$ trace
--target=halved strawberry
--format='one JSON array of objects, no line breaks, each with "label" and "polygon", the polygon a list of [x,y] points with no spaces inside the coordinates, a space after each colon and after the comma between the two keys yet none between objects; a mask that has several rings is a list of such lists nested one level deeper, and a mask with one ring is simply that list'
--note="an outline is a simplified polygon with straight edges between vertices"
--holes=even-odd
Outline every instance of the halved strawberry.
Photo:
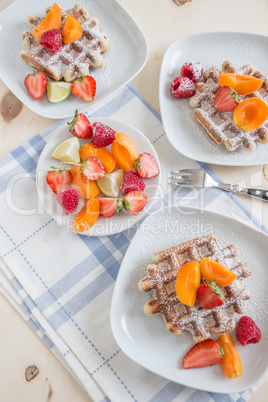
[{"label": "halved strawberry", "polygon": [[72,83],[71,91],[72,89],[73,94],[82,99],[88,102],[92,102],[94,98],[96,91],[96,82],[94,78],[90,76],[87,76],[82,79],[76,80]]},{"label": "halved strawberry", "polygon": [[123,201],[122,199],[114,198],[100,198],[102,197],[98,198],[99,204],[100,206],[99,215],[106,218],[109,218],[120,212],[123,206]]},{"label": "halved strawberry", "polygon": [[147,196],[141,192],[139,191],[131,191],[124,197],[123,202],[125,209],[132,214],[135,215],[142,211],[145,206],[147,202]]},{"label": "halved strawberry", "polygon": [[72,121],[67,123],[69,127],[69,131],[75,136],[79,138],[91,138],[92,134],[92,128],[90,123],[88,119],[84,114],[80,113],[79,114],[77,109],[76,108],[74,117]]},{"label": "halved strawberry", "polygon": [[200,368],[210,366],[220,363],[223,357],[224,353],[222,348],[220,344],[216,341],[212,339],[207,339],[193,346],[183,358],[183,369]]},{"label": "halved strawberry", "polygon": [[139,176],[143,178],[151,178],[157,176],[159,173],[159,168],[156,162],[151,154],[147,153],[144,153],[139,155],[138,159],[135,160],[134,166]]},{"label": "halved strawberry", "polygon": [[84,177],[89,180],[96,180],[101,178],[105,176],[105,171],[103,166],[98,158],[94,157],[90,157],[85,159],[83,163],[81,168],[81,172]]},{"label": "halved strawberry", "polygon": [[215,96],[214,103],[214,105],[215,109],[220,110],[218,111],[226,112],[234,110],[240,101],[240,99],[236,91],[231,88],[228,86],[223,86],[218,89],[218,90]]},{"label": "halved strawberry", "polygon": [[45,74],[43,72],[39,71],[35,71],[31,74],[27,75],[24,81],[24,84],[28,92],[28,93],[32,98],[37,99],[41,98],[44,94],[46,90],[47,84],[47,78]]},{"label": "halved strawberry", "polygon": [[50,168],[54,170],[52,170],[48,171],[46,178],[46,180],[49,186],[52,190],[56,194],[61,190],[67,189],[70,185],[72,183],[72,179],[73,179],[71,171],[64,169],[53,167]]},{"label": "halved strawberry", "polygon": [[211,283],[207,283],[200,285],[197,291],[196,300],[199,305],[200,306],[206,309],[212,309],[215,307],[222,305],[225,300],[224,293],[222,289],[216,284],[216,283],[214,279]]}]

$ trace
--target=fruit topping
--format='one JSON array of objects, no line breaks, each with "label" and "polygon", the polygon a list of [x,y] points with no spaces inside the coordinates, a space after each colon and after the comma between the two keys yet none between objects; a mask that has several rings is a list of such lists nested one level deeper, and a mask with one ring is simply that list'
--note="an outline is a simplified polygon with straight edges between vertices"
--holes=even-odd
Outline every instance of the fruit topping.
[{"label": "fruit topping", "polygon": [[241,317],[237,324],[236,331],[236,335],[237,339],[242,346],[244,346],[250,343],[254,344],[259,342],[261,338],[262,335],[260,330],[253,320],[251,318],[247,316],[242,316],[244,317]]},{"label": "fruit topping", "polygon": [[237,106],[240,100],[238,95],[237,92],[228,86],[223,86],[218,89],[218,90],[215,96],[214,103],[214,108],[218,110],[224,112],[228,112],[234,110]]},{"label": "fruit topping", "polygon": [[122,199],[112,198],[98,198],[100,206],[100,208],[99,215],[106,218],[109,218],[120,212],[123,206],[123,201]]},{"label": "fruit topping", "polygon": [[136,215],[143,210],[147,202],[147,196],[141,192],[139,191],[132,191],[125,195],[125,196],[123,200],[123,204],[126,210],[132,214],[132,215]]},{"label": "fruit topping", "polygon": [[99,188],[94,180],[87,180],[81,173],[81,165],[73,165],[71,169],[73,180],[71,186],[72,188],[76,188],[79,192],[80,196],[88,199],[92,197],[95,197],[99,192]]},{"label": "fruit topping", "polygon": [[139,156],[135,161],[134,166],[139,176],[143,178],[151,178],[157,176],[159,173],[159,168],[156,162],[151,154],[147,153],[144,153],[139,155]]},{"label": "fruit topping", "polygon": [[84,144],[84,145],[80,150],[80,156],[82,160],[84,160],[89,157],[92,156],[98,158],[103,166],[105,171],[105,173],[109,173],[113,171],[115,167],[116,163],[116,161],[112,154],[105,148],[103,147],[97,147],[92,143],[91,142]]},{"label": "fruit topping", "polygon": [[33,74],[28,74],[24,80],[24,84],[30,96],[35,99],[40,99],[44,94],[46,90],[47,84],[47,78],[45,74],[43,72],[39,71],[35,72],[34,70]]},{"label": "fruit topping", "polygon": [[52,53],[56,53],[62,46],[62,34],[60,30],[61,29],[53,29],[43,33],[40,40],[40,44],[45,47],[48,51]]},{"label": "fruit topping", "polygon": [[262,84],[262,80],[252,76],[246,75],[242,75],[224,72],[219,73],[219,82],[220,86],[228,86],[235,90],[238,94],[243,95],[247,95],[252,93],[256,91],[260,88]]},{"label": "fruit topping", "polygon": [[126,194],[132,191],[143,191],[145,187],[145,185],[141,178],[138,175],[138,174],[132,171],[131,171],[127,173],[126,174],[122,182],[120,189],[123,194]]},{"label": "fruit topping", "polygon": [[239,103],[237,107],[234,112],[234,116],[233,116],[235,124],[242,129],[248,131],[255,130],[261,126],[264,123],[268,116],[268,106],[262,99],[253,97],[252,98],[248,98]]},{"label": "fruit topping", "polygon": [[41,23],[37,26],[35,28],[32,32],[32,35],[39,40],[40,40],[43,33],[54,29],[59,29],[61,25],[61,9],[55,2],[48,12],[46,16]]},{"label": "fruit topping", "polygon": [[73,188],[69,189],[60,190],[57,194],[57,200],[58,202],[62,207],[65,214],[71,214],[75,212],[77,208],[80,196],[78,190]]},{"label": "fruit topping", "polygon": [[71,88],[72,84],[70,83],[59,81],[48,81],[47,86],[47,96],[49,101],[53,103],[58,103],[64,100],[69,96],[71,92]]},{"label": "fruit topping", "polygon": [[76,109],[74,117],[72,121],[67,123],[69,127],[69,131],[75,136],[79,138],[91,138],[92,134],[92,128],[90,123],[88,119],[84,114],[80,113],[79,114],[77,109]]},{"label": "fruit topping", "polygon": [[122,133],[116,133],[115,135],[115,139],[112,143],[111,148],[112,155],[113,155],[119,168],[123,169],[126,173],[127,172],[133,169],[135,160],[138,158],[139,154],[133,142],[126,134]]},{"label": "fruit topping", "polygon": [[92,102],[94,98],[96,91],[96,82],[94,78],[90,76],[86,76],[82,79],[80,79],[73,81],[71,89],[74,95],[88,102]]},{"label": "fruit topping", "polygon": [[53,192],[57,194],[60,190],[63,190],[67,188],[71,185],[73,177],[72,178],[72,174],[69,170],[53,167],[50,168],[53,170],[48,171],[46,178],[46,180],[49,186],[52,190]]},{"label": "fruit topping", "polygon": [[181,71],[181,75],[182,77],[186,77],[195,83],[196,82],[201,78],[203,73],[203,69],[201,63],[199,62],[194,61],[190,62],[187,62],[182,66]]},{"label": "fruit topping", "polygon": [[115,136],[116,132],[110,127],[104,124],[99,122],[95,122],[92,126],[92,138],[93,142],[96,147],[105,147],[109,145],[115,140]]},{"label": "fruit topping", "polygon": [[90,198],[75,218],[73,222],[73,224],[72,229],[77,232],[81,233],[86,231],[90,229],[97,222],[99,215],[99,202],[97,198]]},{"label": "fruit topping", "polygon": [[231,379],[242,375],[242,365],[238,350],[232,338],[229,334],[226,333],[221,336],[217,339],[217,342],[222,346],[224,353],[224,355],[220,363],[223,371],[227,378]]},{"label": "fruit topping", "polygon": [[80,157],[79,153],[80,145],[79,139],[76,137],[70,137],[59,144],[54,150],[52,154],[52,158],[56,159],[62,162],[75,163],[81,162],[80,161]]},{"label": "fruit topping", "polygon": [[200,285],[201,279],[201,275],[199,263],[198,261],[192,261],[182,265],[179,270],[176,280],[176,293],[179,300],[185,305],[193,307],[195,303],[197,291]]},{"label": "fruit topping", "polygon": [[207,339],[193,346],[183,358],[183,368],[185,369],[200,368],[208,366],[212,366],[221,362],[223,358],[223,351],[221,347],[218,342],[212,339]]},{"label": "fruit topping", "polygon": [[206,257],[205,257],[201,259],[200,266],[202,276],[204,277],[206,281],[211,282],[214,280],[218,286],[222,286],[224,287],[228,286],[236,279],[237,275],[233,272],[227,268],[216,261],[210,259]]},{"label": "fruit topping", "polygon": [[217,286],[215,281],[210,282],[212,283],[205,283],[199,286],[197,293],[196,300],[199,305],[205,309],[212,309],[215,307],[222,305],[225,300],[224,293],[222,289],[218,286]]},{"label": "fruit topping", "polygon": [[106,175],[102,178],[97,180],[97,183],[102,193],[108,197],[112,197],[114,198],[119,196],[120,192],[120,188],[124,175],[124,173],[122,169],[118,169],[108,174],[104,174]]},{"label": "fruit topping", "polygon": [[171,92],[174,97],[179,99],[188,98],[194,95],[195,93],[195,85],[193,81],[186,77],[176,77],[171,84]]},{"label": "fruit topping", "polygon": [[96,180],[101,178],[105,176],[105,172],[104,168],[98,158],[94,157],[90,157],[84,160],[81,168],[81,172],[84,177],[88,180]]},{"label": "fruit topping", "polygon": [[80,22],[72,15],[68,14],[63,24],[62,29],[62,33],[63,41],[65,44],[74,42],[75,41],[81,37],[82,33],[82,26]]}]

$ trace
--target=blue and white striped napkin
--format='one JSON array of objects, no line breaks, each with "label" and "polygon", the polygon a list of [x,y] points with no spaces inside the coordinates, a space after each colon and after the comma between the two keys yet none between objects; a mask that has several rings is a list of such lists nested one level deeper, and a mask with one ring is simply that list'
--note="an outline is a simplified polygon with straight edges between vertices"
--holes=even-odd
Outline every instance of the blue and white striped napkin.
[{"label": "blue and white striped napkin", "polygon": [[[39,156],[54,130],[61,125],[65,125],[67,121],[58,121],[0,160],[0,208],[1,212],[0,233],[0,289],[18,311],[62,362],[95,402],[107,398],[113,401],[142,401],[146,400],[161,401],[210,401],[245,401],[251,396],[254,390],[250,390],[232,395],[214,394],[191,389],[156,376],[130,360],[120,349],[112,337],[109,321],[109,312],[114,285],[124,255],[138,225],[121,233],[107,237],[88,237],[66,232],[65,228],[58,226],[44,211],[38,200],[35,182],[35,171]],[[168,193],[173,194],[167,183],[168,170],[192,167],[200,167],[198,163],[181,156],[170,145],[163,130],[160,117],[129,85],[123,89],[110,101],[91,115],[93,117],[109,117],[124,121],[133,125],[145,134],[154,146],[161,162],[162,180],[162,192],[158,204],[163,206],[172,201],[172,197],[167,197]],[[231,196],[217,189],[206,190],[206,197],[200,197],[200,193],[190,189],[182,189],[180,201],[182,205],[190,204],[202,208],[219,211],[268,232],[236,196]],[[215,174],[203,163],[202,167],[219,181]]]}]

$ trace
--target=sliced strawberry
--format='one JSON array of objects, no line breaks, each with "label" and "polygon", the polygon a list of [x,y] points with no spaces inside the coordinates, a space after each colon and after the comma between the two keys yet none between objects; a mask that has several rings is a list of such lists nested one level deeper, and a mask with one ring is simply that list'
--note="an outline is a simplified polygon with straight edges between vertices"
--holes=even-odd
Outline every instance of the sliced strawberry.
[{"label": "sliced strawberry", "polygon": [[52,170],[48,171],[46,178],[46,180],[49,186],[52,190],[53,192],[57,194],[60,190],[63,190],[68,188],[72,182],[73,177],[71,171],[54,167],[51,167]]},{"label": "sliced strawberry", "polygon": [[28,92],[28,93],[32,98],[37,99],[41,98],[44,94],[46,90],[47,84],[47,78],[45,74],[43,72],[39,71],[35,72],[34,70],[33,74],[31,74],[27,75],[24,81],[24,84]]},{"label": "sliced strawberry", "polygon": [[122,199],[112,198],[98,198],[98,199],[100,206],[99,215],[106,218],[109,218],[120,212],[123,206],[123,201]]},{"label": "sliced strawberry", "polygon": [[84,114],[80,113],[79,114],[77,109],[76,109],[74,117],[72,121],[67,123],[69,127],[69,131],[75,136],[79,138],[91,138],[92,134],[92,128],[90,123],[88,119]]},{"label": "sliced strawberry", "polygon": [[183,369],[200,368],[210,366],[220,363],[223,357],[224,353],[222,348],[217,341],[211,339],[207,339],[193,346],[183,358]]},{"label": "sliced strawberry", "polygon": [[82,79],[76,80],[72,83],[71,91],[72,89],[73,94],[82,99],[88,102],[92,102],[94,98],[96,91],[96,82],[94,78],[90,76],[87,76]]},{"label": "sliced strawberry", "polygon": [[101,178],[105,176],[105,171],[103,166],[98,158],[90,156],[89,158],[85,159],[83,163],[81,168],[81,172],[86,179],[91,180],[96,180]]},{"label": "sliced strawberry", "polygon": [[234,110],[240,101],[240,99],[236,91],[231,88],[228,86],[223,86],[218,89],[218,90],[215,96],[214,103],[214,105],[215,109],[220,110],[218,111],[226,112]]},{"label": "sliced strawberry", "polygon": [[144,153],[139,155],[138,159],[135,160],[134,166],[139,176],[143,178],[151,178],[157,176],[159,173],[159,168],[156,162],[151,154],[147,153]]},{"label": "sliced strawberry", "polygon": [[197,293],[196,300],[199,305],[200,306],[206,309],[212,309],[215,307],[222,305],[225,300],[224,293],[222,289],[216,284],[215,280],[214,280],[210,283],[208,283],[200,285],[197,291]]},{"label": "sliced strawberry", "polygon": [[123,202],[125,209],[132,214],[135,215],[142,211],[145,206],[147,202],[147,196],[141,192],[139,191],[131,191],[124,197]]}]

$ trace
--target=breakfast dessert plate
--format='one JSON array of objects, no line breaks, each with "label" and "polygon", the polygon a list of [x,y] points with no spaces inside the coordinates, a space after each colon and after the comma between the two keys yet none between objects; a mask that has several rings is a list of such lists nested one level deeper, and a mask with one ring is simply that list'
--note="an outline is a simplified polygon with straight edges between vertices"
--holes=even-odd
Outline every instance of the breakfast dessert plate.
[{"label": "breakfast dessert plate", "polygon": [[[80,111],[93,109],[105,101],[136,76],[143,67],[147,59],[148,52],[146,40],[140,29],[132,18],[117,0],[104,0],[100,2],[92,0],[82,1],[83,6],[89,11],[90,16],[96,17],[100,22],[100,30],[109,37],[109,50],[103,56],[105,65],[100,69],[90,68],[90,73],[96,81],[96,95],[92,103],[86,102],[72,94],[62,102],[56,103],[51,103],[45,94],[41,99],[35,100],[29,96],[24,85],[24,78],[35,69],[21,59],[20,54],[23,49],[22,33],[30,29],[27,20],[30,15],[45,16],[46,8],[53,5],[54,1],[46,0],[39,2],[32,0],[27,1],[27,8],[24,0],[16,0],[0,13],[0,50],[2,57],[0,68],[0,77],[17,98],[34,112],[44,117],[56,119],[65,118],[71,116],[76,108]],[[64,10],[72,8],[76,3],[69,0],[61,0],[59,6]]]},{"label": "breakfast dessert plate", "polygon": [[[133,142],[137,149],[138,153],[147,153],[151,154],[160,169],[160,173],[157,176],[143,180],[145,184],[145,188],[143,192],[147,197],[148,201],[143,210],[135,216],[131,214],[123,208],[118,215],[116,214],[110,218],[106,218],[99,216],[97,222],[88,230],[79,234],[90,236],[103,236],[110,235],[121,232],[129,228],[138,222],[150,208],[152,204],[158,197],[160,182],[161,169],[159,160],[156,152],[153,146],[143,133],[132,126],[124,122],[107,118],[90,118],[91,125],[95,122],[100,122],[110,127],[118,133],[125,133]],[[63,226],[67,230],[73,231],[72,227],[74,219],[85,204],[87,199],[80,197],[76,212],[66,215],[57,201],[57,197],[48,185],[46,180],[47,172],[53,167],[71,169],[71,165],[66,165],[51,157],[52,153],[59,144],[71,137],[75,139],[77,137],[72,136],[66,123],[53,131],[39,158],[36,171],[36,179],[38,195],[41,202],[48,214],[56,221],[59,226]],[[81,148],[85,144],[92,140],[79,138]],[[96,197],[104,197],[101,191]],[[112,148],[108,145],[107,150]],[[122,194],[119,198],[123,198]]]},{"label": "breakfast dessert plate", "polygon": [[[208,212],[189,207],[172,206],[163,209],[149,216],[142,224],[132,240],[120,268],[113,295],[110,317],[112,332],[119,346],[127,356],[150,371],[167,379],[183,385],[210,392],[223,393],[240,392],[255,385],[263,380],[268,375],[268,354],[266,350],[268,320],[266,292],[268,274],[265,269],[267,257],[267,236],[263,233],[230,218],[216,213]],[[251,297],[247,302],[247,309],[244,315],[251,317],[262,331],[262,337],[259,343],[242,346],[237,342],[235,331],[230,332],[240,354],[243,370],[242,376],[229,380],[223,373],[219,364],[209,367],[194,369],[183,369],[182,364],[183,357],[195,343],[190,331],[184,331],[179,336],[169,332],[161,315],[147,316],[143,310],[143,306],[152,298],[151,294],[141,292],[138,287],[139,281],[147,275],[147,268],[152,262],[152,256],[161,251],[196,238],[213,234],[218,240],[220,244],[235,244],[239,250],[238,261],[246,262],[252,274],[243,281]],[[240,319],[240,314],[235,314],[234,318],[236,322]],[[217,339],[216,335],[211,332],[211,339]]]},{"label": "breakfast dessert plate", "polygon": [[202,162],[222,165],[237,166],[259,165],[267,163],[268,145],[257,143],[254,151],[248,152],[240,148],[229,152],[223,144],[219,145],[214,142],[194,117],[194,108],[190,106],[189,98],[185,99],[176,99],[171,95],[170,85],[174,79],[180,75],[181,68],[184,63],[194,61],[200,62],[204,72],[215,65],[221,72],[223,61],[230,60],[236,68],[249,64],[253,65],[254,69],[261,71],[264,75],[268,76],[267,59],[264,50],[268,45],[268,37],[254,34],[235,32],[209,32],[186,36],[179,39],[170,46],[164,55],[161,68],[159,87],[159,97],[162,120],[167,137],[174,148],[186,157]]}]

